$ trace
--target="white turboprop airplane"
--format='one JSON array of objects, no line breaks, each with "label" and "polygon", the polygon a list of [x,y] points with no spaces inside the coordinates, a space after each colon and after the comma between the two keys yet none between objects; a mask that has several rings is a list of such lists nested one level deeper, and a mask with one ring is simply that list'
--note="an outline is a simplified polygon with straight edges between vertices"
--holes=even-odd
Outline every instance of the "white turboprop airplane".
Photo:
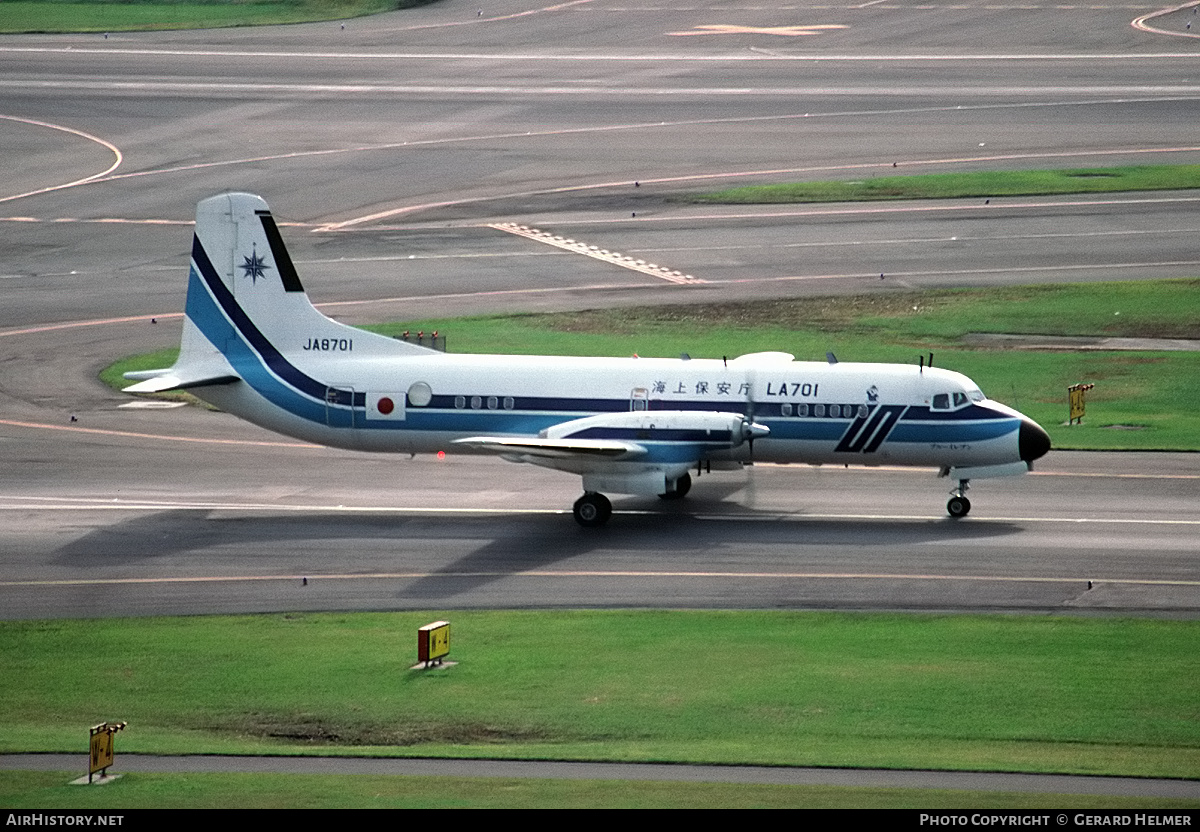
[{"label": "white turboprop airplane", "polygon": [[951,517],[965,516],[971,506],[964,493],[969,479],[1024,473],[1050,448],[1050,438],[1038,424],[1007,406],[987,399],[974,382],[960,374],[927,366],[797,361],[788,353],[755,353],[728,360],[469,355],[448,354],[340,324],[317,311],[306,296],[266,202],[256,195],[229,192],[198,203],[180,356],[172,368],[127,374],[133,393],[186,389],[222,409],[273,431],[315,443],[360,451],[487,453],[581,475],[584,493],[574,505],[574,517],[583,527],[604,525],[613,510],[603,492],[683,498],[691,486],[690,470],[735,469],[751,461],[821,464],[933,466],[958,482],[946,507]]}]

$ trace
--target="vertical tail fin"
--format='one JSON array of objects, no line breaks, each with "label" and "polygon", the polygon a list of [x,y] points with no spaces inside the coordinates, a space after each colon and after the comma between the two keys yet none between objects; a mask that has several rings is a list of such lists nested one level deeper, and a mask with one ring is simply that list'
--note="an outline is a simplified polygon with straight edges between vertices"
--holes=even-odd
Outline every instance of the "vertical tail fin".
[{"label": "vertical tail fin", "polygon": [[311,344],[325,345],[317,354],[354,351],[356,357],[426,353],[424,349],[338,323],[320,313],[309,301],[266,202],[259,196],[243,193],[228,193],[202,200],[197,207],[180,356],[171,369],[126,374],[141,382],[125,389],[130,392],[148,392],[247,381],[270,374],[301,388],[320,387],[304,381],[307,371],[296,366],[316,363]]},{"label": "vertical tail fin", "polygon": [[248,345],[259,351],[268,344],[285,353],[292,347],[288,342],[302,332],[307,337],[345,337],[348,327],[326,318],[311,305],[266,202],[261,197],[243,193],[228,193],[205,199],[198,204],[186,309],[187,317],[207,334],[225,328],[212,320],[214,314],[225,319]]}]

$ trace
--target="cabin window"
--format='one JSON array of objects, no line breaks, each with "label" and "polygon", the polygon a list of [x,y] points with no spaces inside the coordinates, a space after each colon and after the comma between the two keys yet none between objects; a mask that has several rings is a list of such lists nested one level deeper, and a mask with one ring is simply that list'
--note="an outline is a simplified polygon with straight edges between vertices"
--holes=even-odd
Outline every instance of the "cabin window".
[{"label": "cabin window", "polygon": [[503,405],[504,409],[509,410],[514,409],[515,405],[514,397],[505,397],[503,401]]},{"label": "cabin window", "polygon": [[466,400],[464,396],[456,396],[454,401],[454,405],[456,409],[461,409],[465,408],[466,404]]},{"label": "cabin window", "polygon": [[788,403],[781,404],[781,416],[791,416],[793,412],[793,408],[792,404]]},{"label": "cabin window", "polygon": [[858,418],[866,418],[869,413],[869,408],[865,405],[860,404],[857,410],[857,414]]},{"label": "cabin window", "polygon": [[802,403],[797,406],[797,414],[802,417],[807,417],[809,414],[809,405],[806,403]]},{"label": "cabin window", "polygon": [[480,409],[482,406],[482,398],[479,396],[473,396],[471,399],[471,409]]},{"label": "cabin window", "polygon": [[814,416],[819,417],[825,417],[826,407],[824,404],[818,404],[813,407]]},{"label": "cabin window", "polygon": [[498,408],[499,402],[498,398],[495,396],[490,396],[487,400],[487,408],[493,410]]},{"label": "cabin window", "polygon": [[832,417],[837,418],[841,416],[841,410],[840,405],[834,404],[829,406],[829,415]]}]

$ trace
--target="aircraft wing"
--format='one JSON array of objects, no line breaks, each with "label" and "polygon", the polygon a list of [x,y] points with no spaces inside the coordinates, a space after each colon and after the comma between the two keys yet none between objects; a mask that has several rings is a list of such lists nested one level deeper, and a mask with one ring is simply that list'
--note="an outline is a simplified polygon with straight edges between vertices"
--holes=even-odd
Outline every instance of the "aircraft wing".
[{"label": "aircraft wing", "polygon": [[563,459],[575,457],[632,457],[644,455],[647,448],[636,443],[603,439],[525,437],[477,436],[458,439],[453,443],[503,455],[521,454],[530,456]]}]

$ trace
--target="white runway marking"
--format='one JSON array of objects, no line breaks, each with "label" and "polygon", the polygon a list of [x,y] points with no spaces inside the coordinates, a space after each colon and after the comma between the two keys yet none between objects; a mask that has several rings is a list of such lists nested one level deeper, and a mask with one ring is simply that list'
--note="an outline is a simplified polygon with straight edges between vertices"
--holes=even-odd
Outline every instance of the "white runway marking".
[{"label": "white runway marking", "polygon": [[603,249],[537,229],[514,223],[488,224],[488,227],[568,251],[586,256],[673,283],[680,284],[705,283],[705,281],[684,273],[615,252]]},{"label": "white runway marking", "polygon": [[117,407],[121,409],[173,409],[187,406],[188,403],[184,401],[170,401],[140,399],[119,405]]},{"label": "white runway marking", "polygon": [[1183,4],[1158,10],[1135,18],[1130,25],[1136,29],[1156,34],[1193,38],[1200,38],[1200,33],[1194,32],[1189,29],[1182,31],[1169,30],[1149,25],[1147,21],[1168,15],[1200,4],[1200,0],[1192,0]]},{"label": "white runway marking", "polygon": [[668,36],[736,35],[757,34],[791,37],[801,37],[817,35],[826,31],[845,29],[850,27],[840,24],[824,24],[796,25],[765,27],[728,24],[703,24],[695,27],[691,30],[668,32]]},{"label": "white runway marking", "polygon": [[113,153],[115,157],[114,162],[105,170],[84,178],[19,194],[0,197],[0,203],[77,186],[100,179],[111,173],[122,163],[123,157],[119,148],[103,139],[85,132],[61,125],[31,119],[8,115],[0,115],[1,119],[54,130],[78,136],[87,140],[101,145]]}]

